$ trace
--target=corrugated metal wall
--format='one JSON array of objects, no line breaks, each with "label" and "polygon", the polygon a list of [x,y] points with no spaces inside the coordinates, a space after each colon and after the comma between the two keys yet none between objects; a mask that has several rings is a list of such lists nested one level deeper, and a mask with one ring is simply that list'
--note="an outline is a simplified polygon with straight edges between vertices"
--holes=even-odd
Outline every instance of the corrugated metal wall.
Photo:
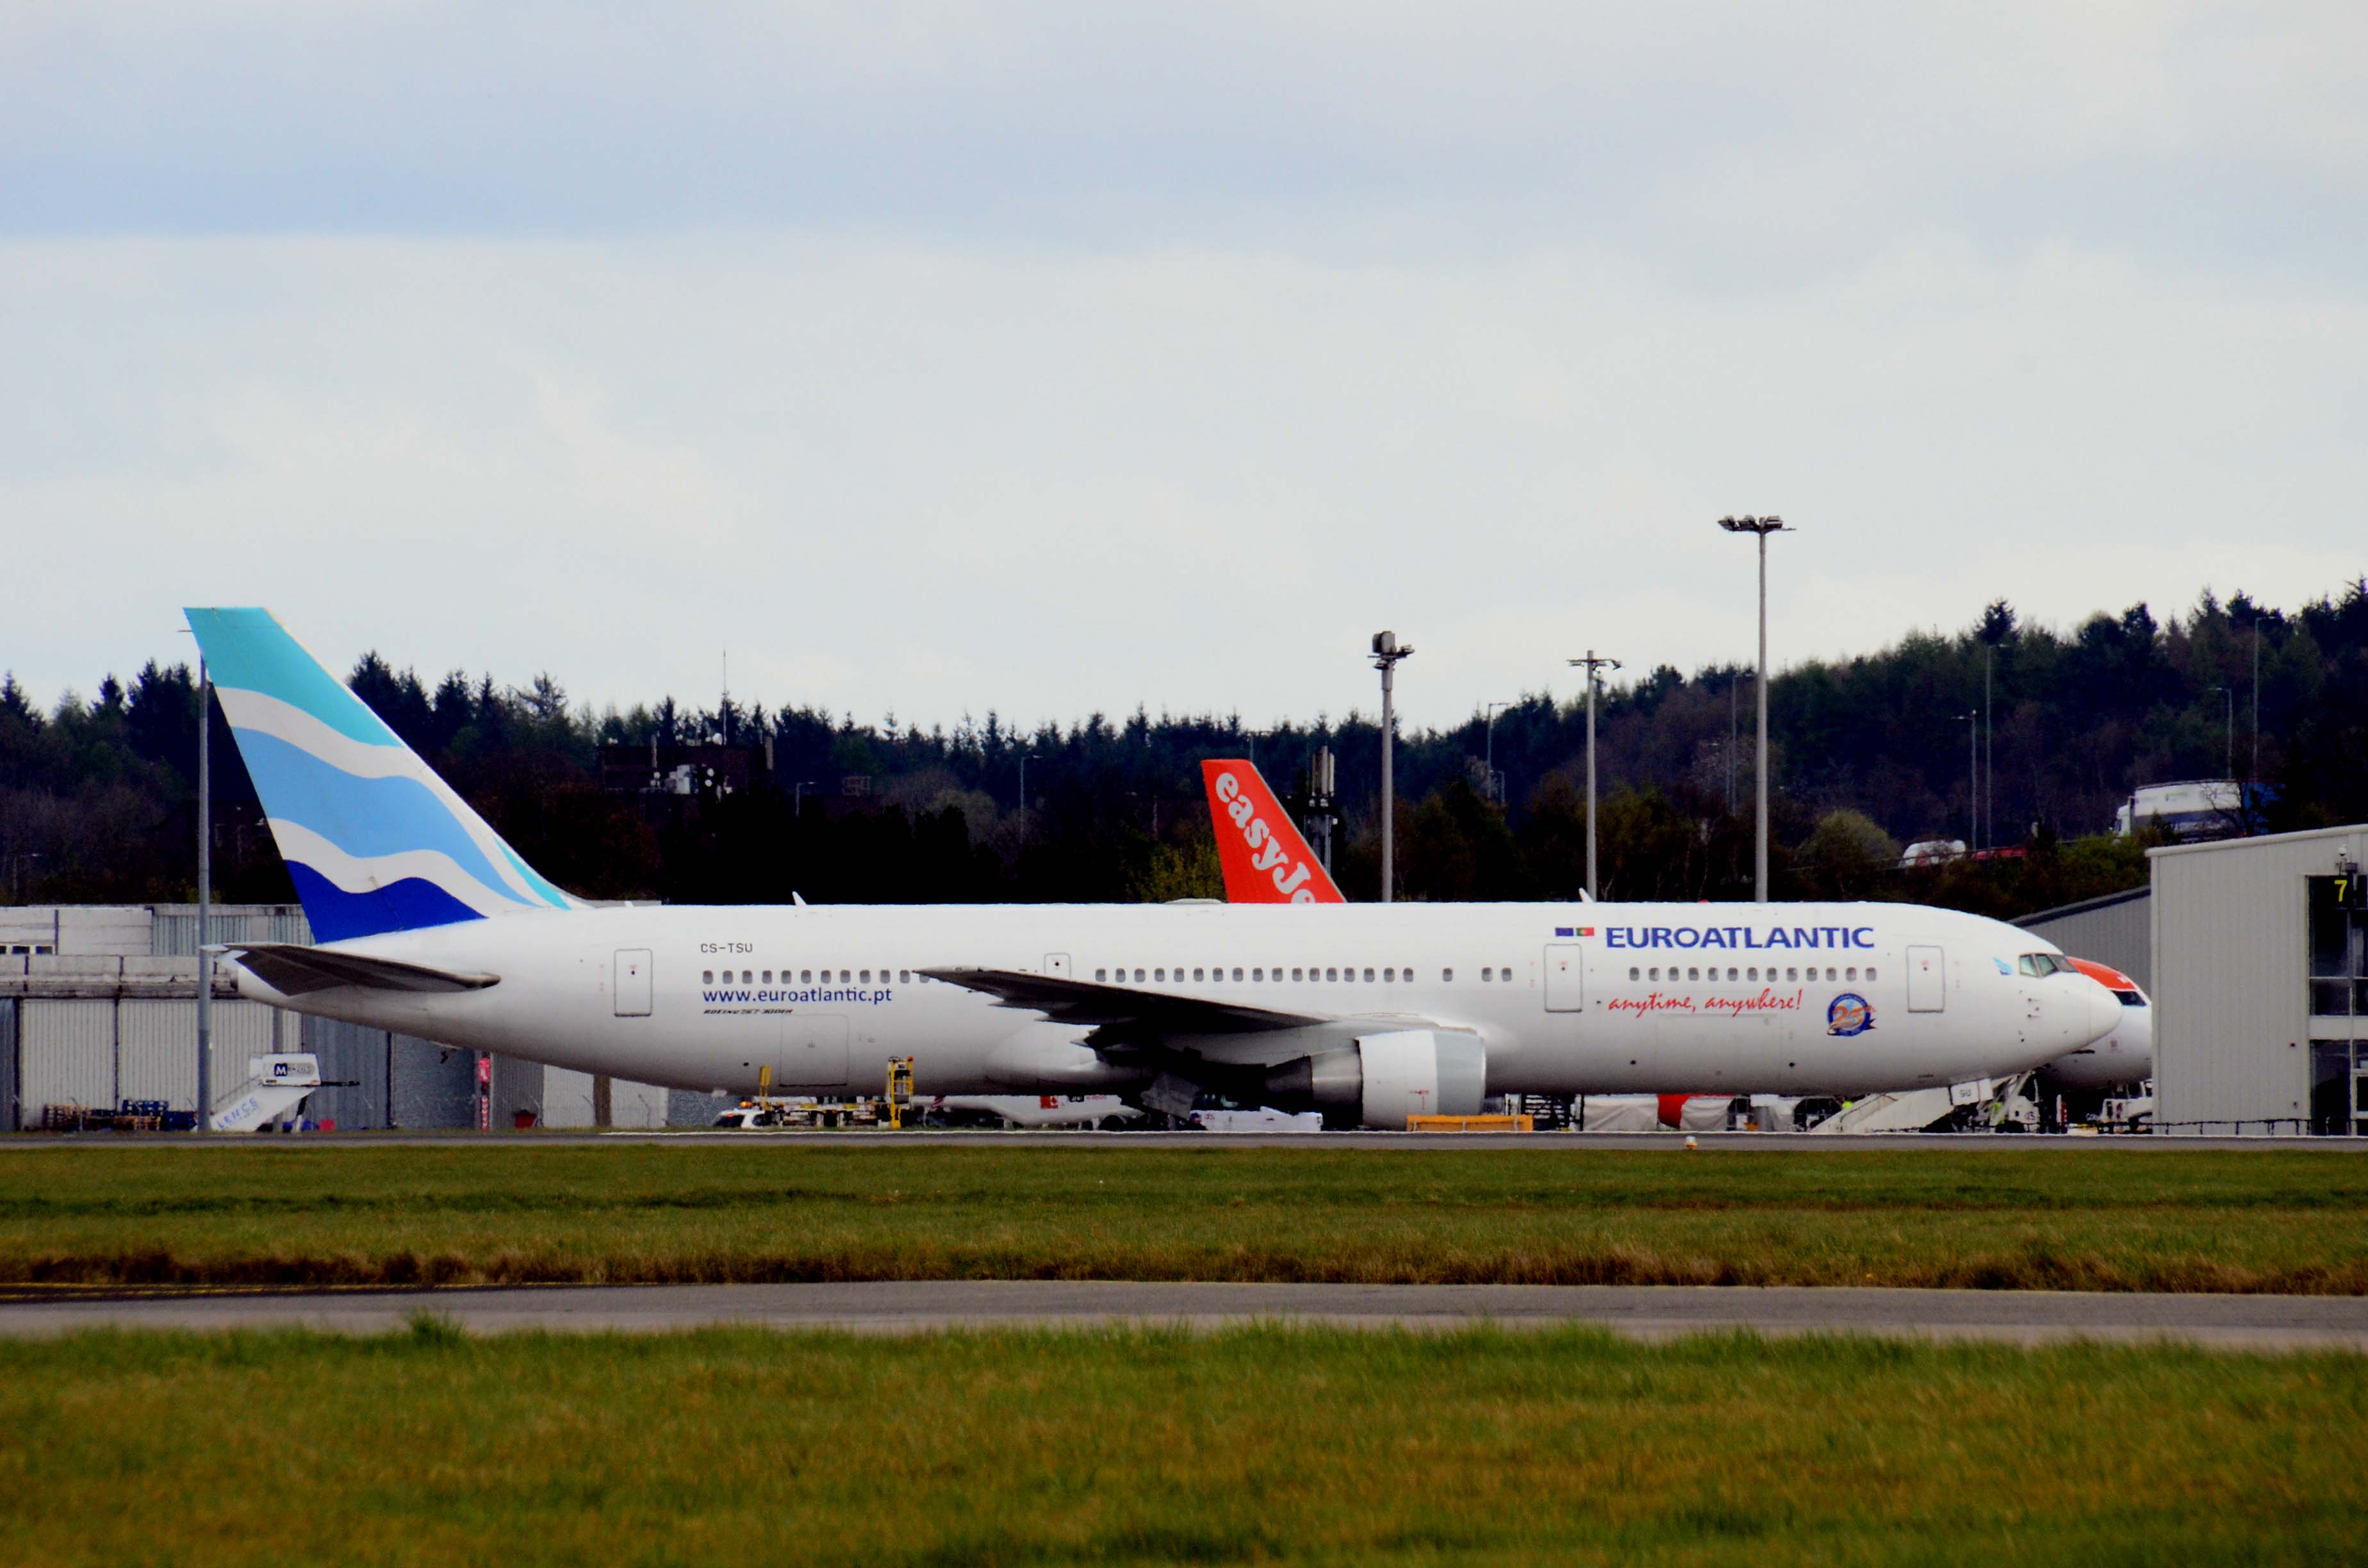
[{"label": "corrugated metal wall", "polygon": [[457,1049],[447,1051],[432,1042],[397,1034],[393,1039],[391,1126],[416,1129],[475,1127],[474,1051]]},{"label": "corrugated metal wall", "polygon": [[[300,905],[216,905],[209,917],[214,942],[271,942],[310,945],[313,937]],[[149,930],[150,950],[156,956],[194,956],[198,950],[195,905],[161,904],[154,906]]]},{"label": "corrugated metal wall", "polygon": [[300,1049],[316,1055],[324,1079],[338,1084],[359,1079],[354,1086],[324,1087],[309,1102],[315,1120],[333,1121],[339,1130],[364,1130],[388,1127],[388,1032],[348,1022],[300,1015]]},{"label": "corrugated metal wall", "polygon": [[21,1085],[17,1047],[19,1002],[14,998],[0,998],[0,1131],[15,1131],[21,1128]]},{"label": "corrugated metal wall", "polygon": [[37,1128],[48,1105],[65,1103],[112,1108],[116,1103],[115,1001],[84,999],[26,999],[20,1003],[20,1052],[24,1120]]},{"label": "corrugated metal wall", "polygon": [[2355,861],[2368,859],[2368,830],[2348,828],[2151,850],[2157,1021],[2155,1124],[2166,1132],[2227,1131],[2226,1123],[2306,1118],[2310,1102],[2306,878],[2333,872],[2338,851],[2347,849]]},{"label": "corrugated metal wall", "polygon": [[2046,912],[2014,922],[2055,945],[2067,954],[2109,965],[2131,976],[2150,996],[2153,993],[2152,918],[2153,901],[2149,890],[2140,890],[2136,896],[2110,902],[2102,901],[2060,912]]},{"label": "corrugated metal wall", "polygon": [[[122,1099],[165,1099],[173,1109],[190,1110],[196,1106],[197,1017],[196,1000],[125,999],[117,1004],[118,1096]],[[229,1083],[215,1081],[217,1093],[225,1093],[245,1080],[243,1060],[239,1077]],[[220,1030],[222,1004],[217,1004],[215,1028]]]}]

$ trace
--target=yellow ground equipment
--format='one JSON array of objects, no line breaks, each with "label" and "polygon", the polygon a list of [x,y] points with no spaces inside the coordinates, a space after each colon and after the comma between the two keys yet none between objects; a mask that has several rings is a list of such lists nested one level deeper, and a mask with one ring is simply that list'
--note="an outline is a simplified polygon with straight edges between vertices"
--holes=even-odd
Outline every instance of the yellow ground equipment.
[{"label": "yellow ground equipment", "polygon": [[892,1130],[902,1130],[905,1111],[913,1096],[913,1058],[907,1056],[889,1058],[887,1064],[885,1102],[882,1108],[884,1124]]},{"label": "yellow ground equipment", "polygon": [[1445,1115],[1410,1116],[1407,1119],[1407,1131],[1419,1132],[1528,1132],[1533,1131],[1533,1118],[1527,1114],[1460,1116]]}]

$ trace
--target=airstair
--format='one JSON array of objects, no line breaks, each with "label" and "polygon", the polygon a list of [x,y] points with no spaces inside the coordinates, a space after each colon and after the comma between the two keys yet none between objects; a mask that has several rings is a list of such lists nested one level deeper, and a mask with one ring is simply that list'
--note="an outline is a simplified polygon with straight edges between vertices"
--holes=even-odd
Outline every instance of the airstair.
[{"label": "airstair", "polygon": [[311,1094],[324,1085],[316,1057],[313,1053],[282,1053],[249,1058],[250,1081],[222,1103],[209,1120],[214,1131],[256,1131],[278,1124],[295,1112]]}]

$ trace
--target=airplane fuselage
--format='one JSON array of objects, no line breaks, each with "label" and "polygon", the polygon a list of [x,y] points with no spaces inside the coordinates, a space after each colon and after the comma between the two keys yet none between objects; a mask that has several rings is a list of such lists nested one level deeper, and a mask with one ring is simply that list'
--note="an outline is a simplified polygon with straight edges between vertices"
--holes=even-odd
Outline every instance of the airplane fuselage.
[{"label": "airplane fuselage", "polygon": [[891,1057],[911,1057],[917,1095],[1127,1090],[1146,1081],[1144,1067],[1087,1047],[1088,1028],[1053,1022],[923,971],[1016,971],[1263,1008],[1311,1020],[1278,1033],[1220,1034],[1169,1042],[1212,1062],[1254,1063],[1407,1028],[1468,1033],[1486,1048],[1487,1093],[1574,1094],[1671,1090],[1853,1094],[1952,1083],[2029,1068],[2107,1032],[2119,1010],[2103,988],[2082,976],[2015,973],[2016,954],[2044,946],[2025,932],[1971,915],[1901,904],[1376,904],[1211,905],[625,906],[505,915],[336,943],[341,950],[500,978],[484,990],[421,994],[346,987],[290,999],[242,971],[245,994],[281,1006],[565,1067],[689,1089],[878,1092]]}]

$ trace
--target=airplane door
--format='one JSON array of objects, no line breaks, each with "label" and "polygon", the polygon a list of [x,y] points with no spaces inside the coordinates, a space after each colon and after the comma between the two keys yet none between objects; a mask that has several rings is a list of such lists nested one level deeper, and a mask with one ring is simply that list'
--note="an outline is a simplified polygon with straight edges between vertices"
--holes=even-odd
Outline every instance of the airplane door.
[{"label": "airplane door", "polygon": [[1576,944],[1552,944],[1544,948],[1545,1009],[1550,1012],[1577,1012],[1584,1010],[1584,948]]},{"label": "airplane door", "polygon": [[648,949],[627,949],[615,952],[612,989],[615,1017],[646,1017],[652,1014],[652,951]]},{"label": "airplane door", "polygon": [[1942,1012],[1945,1005],[1945,967],[1943,950],[1937,946],[1911,946],[1907,949],[1908,1012]]},{"label": "airplane door", "polygon": [[775,1084],[780,1087],[844,1086],[848,1081],[848,1021],[844,1016],[794,1014],[783,1019]]},{"label": "airplane door", "polygon": [[1070,956],[1064,953],[1046,954],[1043,960],[1043,973],[1049,976],[1068,978],[1070,974]]}]

